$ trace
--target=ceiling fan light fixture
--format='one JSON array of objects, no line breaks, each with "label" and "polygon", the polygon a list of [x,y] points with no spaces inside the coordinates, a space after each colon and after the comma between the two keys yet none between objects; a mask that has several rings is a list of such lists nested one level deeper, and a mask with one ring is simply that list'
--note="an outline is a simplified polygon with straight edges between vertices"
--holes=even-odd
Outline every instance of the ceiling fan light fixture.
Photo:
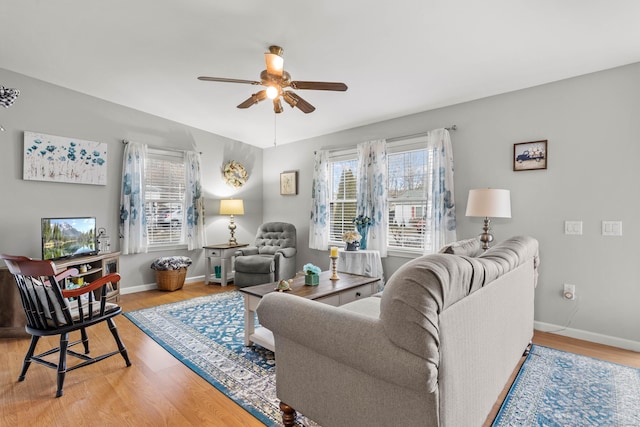
[{"label": "ceiling fan light fixture", "polygon": [[273,100],[274,110],[275,113],[277,114],[282,113],[283,109],[282,104],[280,98],[278,98]]},{"label": "ceiling fan light fixture", "polygon": [[276,46],[270,46],[270,53],[264,53],[267,70],[269,74],[277,76],[282,76],[284,68],[284,59],[281,55],[282,49]]},{"label": "ceiling fan light fixture", "polygon": [[267,97],[270,99],[274,99],[278,97],[279,93],[279,90],[274,86],[269,86],[266,90]]}]

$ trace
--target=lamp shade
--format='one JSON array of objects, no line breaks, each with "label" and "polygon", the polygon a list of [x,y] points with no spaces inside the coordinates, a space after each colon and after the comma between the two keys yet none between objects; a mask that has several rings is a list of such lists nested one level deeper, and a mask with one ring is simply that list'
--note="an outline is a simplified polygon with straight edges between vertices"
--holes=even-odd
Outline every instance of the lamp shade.
[{"label": "lamp shade", "polygon": [[511,218],[510,195],[510,191],[503,189],[473,189],[469,191],[467,206],[466,211],[466,216],[475,217]]},{"label": "lamp shade", "polygon": [[221,199],[220,202],[220,215],[243,215],[244,211],[243,200],[239,199]]}]

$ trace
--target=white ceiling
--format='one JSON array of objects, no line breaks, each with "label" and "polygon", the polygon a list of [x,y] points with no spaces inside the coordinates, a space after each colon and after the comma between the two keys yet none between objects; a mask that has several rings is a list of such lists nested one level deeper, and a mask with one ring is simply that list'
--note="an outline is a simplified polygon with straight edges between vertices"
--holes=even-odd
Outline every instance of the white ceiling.
[{"label": "white ceiling", "polygon": [[[375,122],[640,61],[640,2],[635,0],[397,0],[393,1],[213,0],[2,0],[2,22],[0,26],[0,67],[259,147],[270,147],[274,141],[274,115],[270,102],[264,102],[243,111],[235,107],[257,90],[256,86],[198,81],[197,75],[257,80],[264,67],[263,54],[272,43],[284,47],[285,68],[295,80],[336,81],[347,83],[348,92],[298,91],[301,96],[316,107],[316,111],[307,115],[284,104],[285,111],[275,119],[277,142],[283,144]],[[10,82],[0,82],[3,86],[12,87]]]}]

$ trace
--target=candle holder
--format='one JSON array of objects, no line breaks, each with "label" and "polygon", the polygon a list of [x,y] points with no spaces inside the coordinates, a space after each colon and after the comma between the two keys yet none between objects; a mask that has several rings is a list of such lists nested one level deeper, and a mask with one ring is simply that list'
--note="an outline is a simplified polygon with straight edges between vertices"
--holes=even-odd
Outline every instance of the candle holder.
[{"label": "candle holder", "polygon": [[330,278],[330,280],[339,280],[340,278],[337,273],[337,262],[338,258],[337,256],[335,257],[330,257],[331,259],[331,266],[332,274]]}]

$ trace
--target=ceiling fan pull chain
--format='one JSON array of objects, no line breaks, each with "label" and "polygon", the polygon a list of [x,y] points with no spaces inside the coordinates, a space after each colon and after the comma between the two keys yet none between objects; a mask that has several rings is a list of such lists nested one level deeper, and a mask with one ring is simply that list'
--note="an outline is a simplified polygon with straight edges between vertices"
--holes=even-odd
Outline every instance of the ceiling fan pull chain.
[{"label": "ceiling fan pull chain", "polygon": [[278,146],[277,145],[277,114],[274,113],[274,147]]}]

